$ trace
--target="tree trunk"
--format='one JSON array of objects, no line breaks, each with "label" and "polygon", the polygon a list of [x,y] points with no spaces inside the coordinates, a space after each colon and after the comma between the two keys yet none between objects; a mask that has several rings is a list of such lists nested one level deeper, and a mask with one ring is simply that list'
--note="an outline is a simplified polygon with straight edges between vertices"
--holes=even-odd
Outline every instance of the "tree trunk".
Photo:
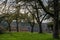
[{"label": "tree trunk", "polygon": [[31,28],[31,33],[33,33],[34,24],[36,23],[27,22],[30,24]]},{"label": "tree trunk", "polygon": [[17,32],[19,32],[18,21],[17,19],[16,22],[17,27],[15,28],[17,28]]},{"label": "tree trunk", "polygon": [[[20,9],[20,5],[16,7],[17,9],[16,14],[16,18],[17,28],[17,32],[19,32],[18,22],[19,14]],[[18,2],[18,0],[17,0],[17,4]]]},{"label": "tree trunk", "polygon": [[39,24],[39,33],[43,33],[42,30],[41,21]]},{"label": "tree trunk", "polygon": [[53,37],[57,39],[58,37],[59,39],[59,35],[58,26],[58,20],[56,19],[55,21],[53,33]]},{"label": "tree trunk", "polygon": [[55,25],[54,26],[53,37],[56,39],[60,38],[59,37],[58,25],[58,19],[59,15],[58,6],[58,0],[54,0],[54,17],[55,15],[54,19]]},{"label": "tree trunk", "polygon": [[34,26],[31,26],[31,31],[33,34],[33,30]]},{"label": "tree trunk", "polygon": [[9,28],[9,32],[11,32],[11,28],[10,23],[8,23],[9,27],[8,25]]}]

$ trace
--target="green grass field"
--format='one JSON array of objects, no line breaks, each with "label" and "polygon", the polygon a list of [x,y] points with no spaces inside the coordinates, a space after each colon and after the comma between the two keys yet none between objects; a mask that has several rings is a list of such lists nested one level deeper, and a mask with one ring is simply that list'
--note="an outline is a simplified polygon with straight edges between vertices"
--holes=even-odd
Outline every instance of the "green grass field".
[{"label": "green grass field", "polygon": [[24,32],[14,32],[10,33],[0,34],[0,40],[54,40],[52,36],[52,34],[43,33],[43,34],[36,33]]}]

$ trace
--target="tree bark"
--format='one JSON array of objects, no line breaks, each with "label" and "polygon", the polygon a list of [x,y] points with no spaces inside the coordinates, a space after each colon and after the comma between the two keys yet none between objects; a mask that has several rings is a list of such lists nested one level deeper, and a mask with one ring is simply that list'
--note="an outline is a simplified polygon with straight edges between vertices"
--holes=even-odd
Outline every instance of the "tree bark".
[{"label": "tree bark", "polygon": [[10,23],[8,23],[9,27],[8,25],[9,28],[9,32],[11,32],[11,28]]},{"label": "tree bark", "polygon": [[39,33],[43,33],[42,30],[41,22],[39,22]]},{"label": "tree bark", "polygon": [[39,25],[39,33],[42,33],[42,28],[40,20],[39,13],[37,6],[36,7],[37,4],[35,2],[35,6],[37,17],[37,21]]},{"label": "tree bark", "polygon": [[16,18],[16,24],[17,28],[16,26],[17,32],[19,32],[18,21]]},{"label": "tree bark", "polygon": [[[20,5],[16,6],[17,9],[16,14],[16,21],[17,27],[16,28],[18,33],[19,31],[18,20],[19,17]],[[16,0],[16,4],[18,4],[19,0]]]},{"label": "tree bark", "polygon": [[31,32],[33,33],[34,24],[36,23],[32,23],[29,21],[27,22],[30,24],[31,28]]},{"label": "tree bark", "polygon": [[58,37],[59,39],[59,35],[58,26],[58,20],[56,18],[55,20],[54,23],[55,21],[54,25],[53,36],[53,37],[57,39]]},{"label": "tree bark", "polygon": [[58,29],[59,31],[58,26],[58,19],[59,15],[58,6],[58,0],[54,0],[54,14],[55,18],[54,19],[54,25],[55,23],[54,27],[53,36],[56,40],[57,39],[59,38],[59,33]]},{"label": "tree bark", "polygon": [[33,30],[34,26],[31,26],[31,31],[33,34]]}]

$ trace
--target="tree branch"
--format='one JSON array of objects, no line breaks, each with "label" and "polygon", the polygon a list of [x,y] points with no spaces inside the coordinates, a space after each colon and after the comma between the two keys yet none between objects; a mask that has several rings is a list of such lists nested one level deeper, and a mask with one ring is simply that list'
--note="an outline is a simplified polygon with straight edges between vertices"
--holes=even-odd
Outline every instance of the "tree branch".
[{"label": "tree branch", "polygon": [[46,16],[48,14],[45,14],[41,21],[42,22]]},{"label": "tree branch", "polygon": [[41,0],[38,0],[39,3],[42,7],[44,11],[52,17],[54,17],[54,14],[51,13],[47,11],[43,4]]}]

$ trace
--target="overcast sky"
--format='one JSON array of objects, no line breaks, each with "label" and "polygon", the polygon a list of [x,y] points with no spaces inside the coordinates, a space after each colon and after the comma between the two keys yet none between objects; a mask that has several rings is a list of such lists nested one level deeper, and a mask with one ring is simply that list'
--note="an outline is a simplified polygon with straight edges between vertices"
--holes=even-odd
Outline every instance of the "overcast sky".
[{"label": "overcast sky", "polygon": [[[47,4],[46,2],[49,0],[42,0],[44,4],[45,7]],[[11,4],[13,4],[9,2],[12,2],[16,0],[8,0],[7,4]],[[0,4],[1,3],[6,0],[0,0]],[[12,3],[14,4],[15,6],[15,3]]]},{"label": "overcast sky", "polygon": [[49,0],[43,0],[44,7],[45,6],[48,4],[46,2]]}]

